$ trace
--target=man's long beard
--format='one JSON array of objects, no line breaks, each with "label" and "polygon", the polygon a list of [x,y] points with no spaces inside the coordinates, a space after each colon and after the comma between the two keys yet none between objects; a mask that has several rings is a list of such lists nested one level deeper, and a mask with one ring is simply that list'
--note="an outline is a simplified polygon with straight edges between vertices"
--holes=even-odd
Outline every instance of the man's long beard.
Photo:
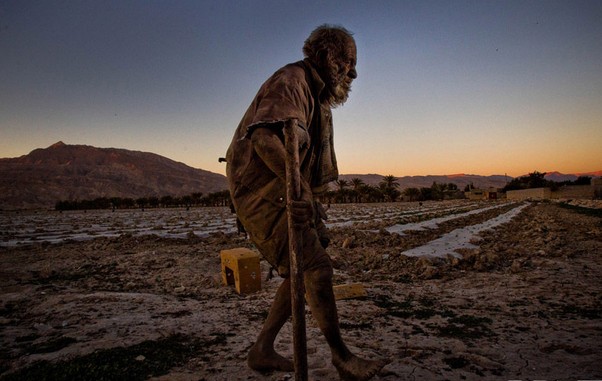
[{"label": "man's long beard", "polygon": [[340,73],[336,72],[331,68],[329,75],[330,79],[328,85],[328,89],[329,95],[327,101],[330,107],[334,108],[344,104],[348,98],[351,91],[351,87],[352,79],[345,73]]}]

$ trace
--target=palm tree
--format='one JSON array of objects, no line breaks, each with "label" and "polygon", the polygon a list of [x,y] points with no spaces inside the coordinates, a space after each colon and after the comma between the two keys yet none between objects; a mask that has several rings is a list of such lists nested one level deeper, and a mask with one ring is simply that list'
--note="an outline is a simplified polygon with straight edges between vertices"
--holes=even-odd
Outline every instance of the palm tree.
[{"label": "palm tree", "polygon": [[418,188],[412,187],[410,188],[406,188],[404,191],[404,195],[408,197],[409,201],[417,201],[420,195],[420,191]]},{"label": "palm tree", "polygon": [[347,186],[348,188],[349,183],[345,180],[341,179],[337,180],[335,182],[337,186],[339,191],[343,191]]},{"label": "palm tree", "polygon": [[335,181],[336,184],[338,189],[337,192],[337,197],[338,201],[343,203],[347,202],[346,200],[347,190],[346,188],[348,187],[349,183],[345,180],[340,179]]},{"label": "palm tree", "polygon": [[392,175],[386,175],[388,176],[384,176],[379,185],[382,184],[384,184],[384,188],[386,189],[391,188],[399,188],[400,185],[399,184],[396,177]]},{"label": "palm tree", "polygon": [[447,186],[447,184],[438,184],[437,182],[433,182],[431,186],[431,195],[434,200],[441,200],[444,198],[444,194]]},{"label": "palm tree", "polygon": [[396,177],[392,175],[388,175],[383,178],[379,184],[379,186],[382,190],[387,199],[392,202],[396,200],[402,192],[396,189],[400,186],[398,182]]},{"label": "palm tree", "polygon": [[365,194],[368,202],[382,202],[385,200],[385,196],[382,190],[378,187],[373,186],[369,185],[364,185],[362,188],[362,194]]},{"label": "palm tree", "polygon": [[203,198],[203,193],[201,192],[195,192],[191,194],[193,204],[195,205],[199,205],[201,202],[202,196]]},{"label": "palm tree", "polygon": [[365,184],[363,180],[359,178],[352,178],[350,182],[353,189],[358,190],[359,190],[360,187]]},{"label": "palm tree", "polygon": [[356,203],[361,202],[362,198],[362,191],[365,184],[363,180],[359,178],[352,178],[351,180],[351,184],[353,192],[352,195],[354,198]]}]

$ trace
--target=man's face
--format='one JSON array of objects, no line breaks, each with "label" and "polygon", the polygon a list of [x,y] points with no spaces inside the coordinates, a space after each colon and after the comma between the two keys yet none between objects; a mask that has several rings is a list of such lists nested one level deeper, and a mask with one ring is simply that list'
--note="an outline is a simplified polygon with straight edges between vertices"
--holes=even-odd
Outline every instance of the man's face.
[{"label": "man's face", "polygon": [[331,94],[331,106],[335,107],[344,103],[347,99],[351,90],[351,84],[354,79],[357,78],[357,73],[355,68],[357,59],[356,47],[354,42],[351,39],[346,45],[331,62],[331,64],[328,70],[329,78],[328,83],[329,91]]}]

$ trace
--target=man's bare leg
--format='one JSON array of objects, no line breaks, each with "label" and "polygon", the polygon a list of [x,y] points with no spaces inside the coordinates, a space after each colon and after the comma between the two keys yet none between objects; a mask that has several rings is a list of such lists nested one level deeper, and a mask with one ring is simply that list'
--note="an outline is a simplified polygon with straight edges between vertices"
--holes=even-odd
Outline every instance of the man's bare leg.
[{"label": "man's bare leg", "polygon": [[364,381],[373,377],[389,361],[385,360],[366,360],[356,356],[350,352],[343,341],[340,331],[336,303],[332,287],[332,267],[321,267],[316,269],[304,272],[305,285],[309,298],[309,302],[312,313],[325,337],[331,349],[332,357],[332,363],[337,369],[342,380],[357,381]]},{"label": "man's bare leg", "polygon": [[274,342],[278,333],[291,315],[291,301],[290,278],[286,278],[278,289],[266,320],[256,342],[251,348],[249,352],[247,361],[250,368],[261,371],[275,370],[290,371],[294,371],[294,365],[292,361],[283,357],[277,353],[274,348]]}]

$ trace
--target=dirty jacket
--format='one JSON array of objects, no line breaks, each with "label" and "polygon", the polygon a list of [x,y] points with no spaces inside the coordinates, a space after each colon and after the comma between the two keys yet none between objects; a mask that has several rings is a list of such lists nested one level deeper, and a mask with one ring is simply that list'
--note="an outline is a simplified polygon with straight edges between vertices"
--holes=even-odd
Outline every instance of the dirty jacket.
[{"label": "dirty jacket", "polygon": [[338,179],[338,170],[333,147],[333,139],[332,116],[330,107],[320,104],[320,95],[325,86],[316,70],[306,59],[285,66],[272,75],[261,87],[239,124],[227,152],[227,174],[231,195],[236,209],[238,198],[250,191],[276,207],[286,207],[286,184],[271,171],[254,151],[251,140],[254,129],[261,125],[276,129],[283,142],[283,133],[284,121],[294,118],[298,120],[299,151],[301,176],[311,187],[314,194],[325,191],[328,183]]}]

